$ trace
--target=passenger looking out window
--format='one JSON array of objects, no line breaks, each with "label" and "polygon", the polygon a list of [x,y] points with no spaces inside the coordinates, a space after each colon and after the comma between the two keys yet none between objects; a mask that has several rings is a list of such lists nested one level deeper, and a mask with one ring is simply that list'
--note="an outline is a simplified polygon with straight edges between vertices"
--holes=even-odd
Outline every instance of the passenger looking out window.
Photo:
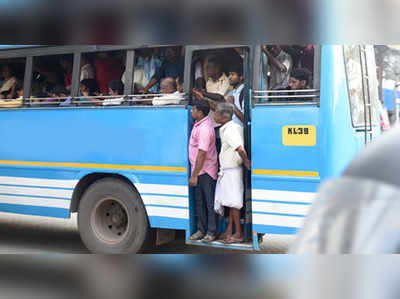
[{"label": "passenger looking out window", "polygon": [[310,89],[309,85],[309,81],[311,77],[311,73],[307,69],[303,68],[298,68],[300,69],[294,69],[291,74],[290,79],[290,83],[289,83],[291,91],[292,90],[301,90]]},{"label": "passenger looking out window", "polygon": [[110,81],[116,80],[120,80],[122,76],[123,72],[123,66],[121,61],[116,58],[110,56],[110,54],[106,52],[97,53],[95,60],[94,61],[94,66],[96,70],[96,77],[99,87],[100,92],[103,94],[107,94],[108,90],[108,85]]},{"label": "passenger looking out window", "polygon": [[17,78],[15,77],[14,70],[10,65],[6,65],[4,66],[3,66],[1,74],[3,79],[4,80],[2,85],[0,88],[0,97],[1,99],[8,98],[10,99],[14,97],[13,92],[12,94],[13,88],[17,83]]},{"label": "passenger looking out window", "polygon": [[292,70],[293,62],[291,56],[282,50],[280,46],[276,45],[263,45],[262,48],[264,55],[263,54],[264,72],[264,77],[267,81],[269,90],[282,90],[287,89],[289,85],[290,75]]},{"label": "passenger looking out window", "polygon": [[[312,76],[308,69],[304,68],[300,68],[298,69],[294,69],[292,72],[290,79],[290,90],[305,90],[310,89],[309,82],[310,84],[311,76]],[[292,100],[301,101],[310,101],[313,99],[309,97],[305,97],[303,96],[307,94],[307,92],[297,92],[293,93],[290,93],[290,95],[294,95],[298,97],[292,98],[291,97]]]},{"label": "passenger looking out window", "polygon": [[[123,95],[124,90],[124,86],[121,80],[114,80],[110,82],[108,86],[108,94],[111,96],[116,96]],[[120,105],[123,103],[124,99],[123,97],[118,97],[120,98],[112,98],[104,99],[102,103],[103,106],[112,105]]]},{"label": "passenger looking out window", "polygon": [[154,86],[164,78],[173,78],[174,80],[179,77],[183,77],[184,69],[184,58],[180,52],[179,47],[168,47],[165,51],[165,59],[160,68],[156,72],[144,89],[139,92],[144,93],[149,93],[151,88]]},{"label": "passenger looking out window", "polygon": [[[87,98],[81,98],[80,101],[84,103],[97,102],[100,100],[92,97],[99,96],[100,94],[99,89],[99,85],[95,79],[86,79],[81,81],[80,86],[80,90],[81,96],[85,97],[89,97]],[[92,104],[96,104],[98,103],[94,103]]]},{"label": "passenger looking out window", "polygon": [[183,94],[181,93],[177,90],[177,86],[176,79],[171,77],[167,78],[162,79],[160,86],[160,90],[161,94],[164,94],[162,96],[153,98],[152,103],[153,106],[172,105],[178,105],[184,98],[183,99]]}]

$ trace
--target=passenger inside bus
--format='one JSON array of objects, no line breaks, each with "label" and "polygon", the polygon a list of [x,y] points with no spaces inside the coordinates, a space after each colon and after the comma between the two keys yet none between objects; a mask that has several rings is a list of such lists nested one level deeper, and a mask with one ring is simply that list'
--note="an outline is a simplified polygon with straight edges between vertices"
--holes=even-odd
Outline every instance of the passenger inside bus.
[{"label": "passenger inside bus", "polygon": [[10,65],[4,65],[1,74],[4,81],[0,89],[0,98],[4,99],[6,98],[10,99],[15,98],[14,91],[13,93],[13,88],[17,83],[17,78],[15,77],[15,73],[13,67]]},{"label": "passenger inside bus", "polygon": [[301,90],[310,89],[309,82],[310,84],[311,74],[309,70],[305,68],[299,68],[293,70],[290,77],[290,81],[289,85],[291,90]]},{"label": "passenger inside bus", "polygon": [[183,94],[181,93],[177,90],[177,86],[176,79],[171,77],[167,77],[167,78],[162,79],[160,86],[160,91],[162,95],[162,96],[153,98],[152,103],[153,106],[172,105],[179,105],[184,99]]},{"label": "passenger inside bus", "polygon": [[[114,97],[123,95],[124,89],[124,84],[119,80],[112,80],[108,85],[108,93],[109,95]],[[116,105],[120,105],[124,102],[124,98],[123,97],[120,97],[116,98],[107,98],[103,100],[102,105],[105,106]]]},{"label": "passenger inside bus", "polygon": [[91,57],[87,54],[82,54],[81,57],[81,64],[80,79],[80,83],[82,80],[89,79],[96,79],[96,70],[93,64],[93,61]]},{"label": "passenger inside bus", "polygon": [[[158,71],[162,65],[162,61],[158,55],[156,55],[155,50],[157,49],[144,48],[136,51],[135,60],[133,82],[134,90],[136,95],[141,90],[145,89],[153,77]],[[154,94],[158,94],[160,91],[160,85],[158,81],[156,84],[149,89],[149,93]],[[124,71],[121,80],[125,85],[127,83],[125,77],[126,75]]]},{"label": "passenger inside bus", "polygon": [[150,92],[150,89],[154,86],[164,78],[172,77],[174,80],[179,77],[183,77],[184,67],[184,54],[183,48],[179,47],[168,47],[165,51],[165,59],[159,69],[155,73],[148,84],[146,85],[144,89],[140,90],[140,93],[146,94]]},{"label": "passenger inside bus", "polygon": [[94,66],[96,70],[96,76],[97,82],[99,86],[100,92],[103,94],[107,94],[108,90],[108,85],[110,81],[116,80],[120,80],[122,76],[123,72],[123,67],[122,62],[119,58],[117,53],[101,52],[96,54],[94,61]]},{"label": "passenger inside bus", "polygon": [[72,56],[68,55],[64,56],[64,55],[60,57],[59,63],[62,68],[64,72],[64,85],[67,91],[71,89],[72,82],[72,78],[73,62]]},{"label": "passenger inside bus", "polygon": [[293,61],[291,56],[287,53],[278,45],[262,45],[263,56],[264,78],[266,83],[265,86],[268,86],[268,90],[286,90],[289,86],[290,74],[292,70],[293,66]]}]

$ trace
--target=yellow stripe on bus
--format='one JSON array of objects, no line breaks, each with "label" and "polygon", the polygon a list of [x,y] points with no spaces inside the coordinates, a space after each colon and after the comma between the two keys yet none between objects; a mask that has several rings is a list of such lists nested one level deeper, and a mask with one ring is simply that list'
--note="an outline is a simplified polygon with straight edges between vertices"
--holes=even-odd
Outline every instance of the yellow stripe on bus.
[{"label": "yellow stripe on bus", "polygon": [[187,171],[185,167],[180,167],[158,166],[145,166],[123,165],[102,164],[86,163],[64,163],[42,162],[38,162],[16,161],[0,161],[0,165],[13,165],[36,166],[46,166],[61,167],[84,168],[94,168],[113,169],[136,170],[140,170],[163,171],[168,171],[185,172]]},{"label": "yellow stripe on bus", "polygon": [[253,171],[254,174],[269,175],[276,175],[295,176],[302,176],[317,177],[319,176],[319,172],[305,171],[295,171],[275,170],[265,170],[257,169]]}]

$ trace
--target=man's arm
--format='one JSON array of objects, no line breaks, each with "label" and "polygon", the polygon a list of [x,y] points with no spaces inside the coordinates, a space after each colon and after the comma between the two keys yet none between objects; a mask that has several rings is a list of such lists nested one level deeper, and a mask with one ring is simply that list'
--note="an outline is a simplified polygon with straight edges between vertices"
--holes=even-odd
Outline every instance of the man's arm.
[{"label": "man's arm", "polygon": [[267,50],[266,46],[263,46],[262,49],[263,51],[267,56],[269,60],[273,64],[282,72],[288,72],[288,71],[287,67],[283,64]]},{"label": "man's arm", "polygon": [[210,105],[211,110],[215,111],[217,104],[216,102],[209,98],[204,95],[204,93],[195,89],[193,91],[193,95],[194,95],[196,99],[201,100],[206,100]]},{"label": "man's arm", "polygon": [[199,149],[195,164],[195,168],[194,169],[191,177],[189,181],[189,185],[193,187],[196,187],[198,184],[198,177],[200,172],[203,167],[205,161],[206,155],[207,152]]},{"label": "man's arm", "polygon": [[140,91],[140,93],[144,93],[144,94],[149,92],[150,89],[156,84],[157,84],[158,81],[156,77],[153,77],[143,90]]},{"label": "man's arm", "polygon": [[251,170],[251,162],[248,158],[247,154],[243,146],[239,146],[236,150],[239,154],[243,161],[245,166],[248,170]]},{"label": "man's arm", "polygon": [[238,108],[235,104],[234,101],[234,97],[232,96],[230,96],[225,100],[230,103],[234,106],[234,114],[240,119],[243,124],[245,123],[245,118],[244,113],[240,110]]}]

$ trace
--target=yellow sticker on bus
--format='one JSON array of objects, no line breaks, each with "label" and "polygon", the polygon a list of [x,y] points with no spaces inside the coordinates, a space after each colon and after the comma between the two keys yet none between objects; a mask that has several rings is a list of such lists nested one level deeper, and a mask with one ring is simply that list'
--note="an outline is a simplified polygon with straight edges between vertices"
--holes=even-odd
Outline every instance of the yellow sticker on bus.
[{"label": "yellow sticker on bus", "polygon": [[311,125],[303,126],[305,125],[299,125],[297,126],[284,126],[282,129],[282,141],[283,145],[288,146],[315,146],[317,138],[316,137],[317,133],[316,132],[316,127]]}]

